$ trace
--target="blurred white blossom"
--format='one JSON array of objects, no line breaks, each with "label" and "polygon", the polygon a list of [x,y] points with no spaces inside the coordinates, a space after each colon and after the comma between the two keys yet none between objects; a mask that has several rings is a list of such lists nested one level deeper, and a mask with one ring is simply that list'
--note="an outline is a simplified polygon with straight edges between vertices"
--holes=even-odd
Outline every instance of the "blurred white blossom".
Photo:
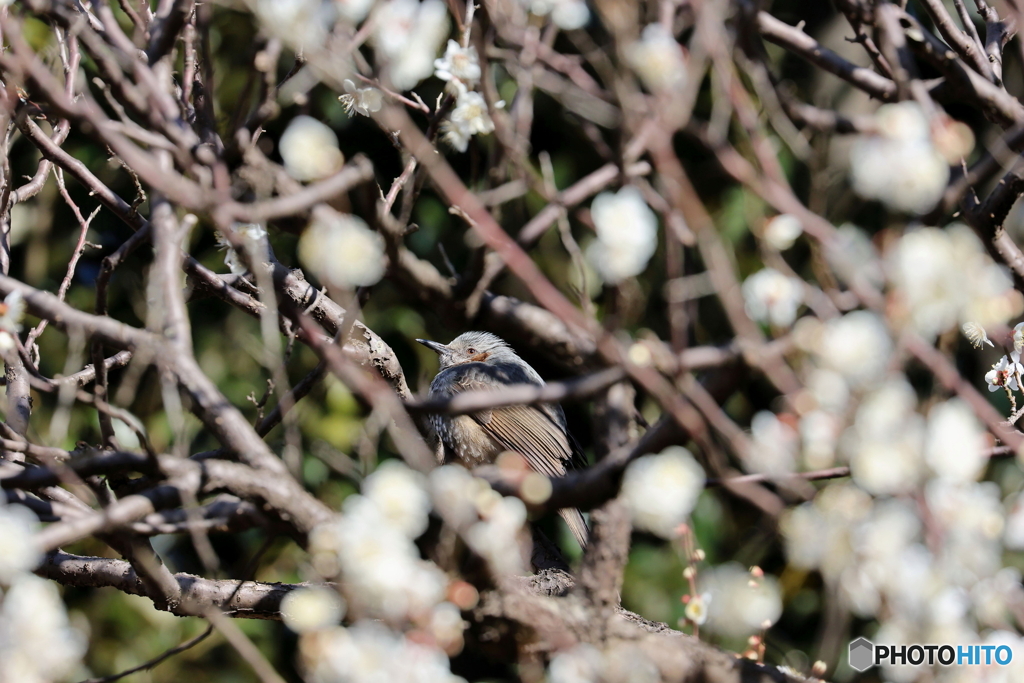
[{"label": "blurred white blossom", "polygon": [[17,335],[22,329],[21,322],[24,317],[26,306],[23,296],[20,291],[14,290],[7,295],[0,306],[0,330],[5,331],[13,335]]},{"label": "blurred white blossom", "polygon": [[841,420],[836,416],[824,410],[812,410],[801,416],[798,427],[802,446],[802,455],[805,466],[810,470],[822,469],[833,466],[835,462],[835,452],[842,424]]},{"label": "blurred white blossom", "polygon": [[382,236],[370,229],[362,219],[352,215],[324,211],[315,213],[313,220],[301,236],[298,246],[298,255],[303,264],[319,278],[335,286],[349,288],[375,284],[383,275],[385,270],[384,243]]},{"label": "blurred white blossom", "polygon": [[780,523],[789,562],[797,568],[810,569],[818,568],[827,549],[829,536],[829,526],[827,520],[813,503],[805,503],[783,513]]},{"label": "blurred white blossom", "polygon": [[20,575],[33,570],[42,558],[34,540],[34,531],[38,525],[35,515],[20,505],[7,505],[0,502],[0,586],[9,585]]},{"label": "blurred white blossom", "polygon": [[306,587],[293,590],[287,594],[281,602],[281,613],[284,624],[293,631],[300,634],[337,626],[344,614],[344,602],[335,590],[327,587]]},{"label": "blurred white blossom", "polygon": [[649,89],[654,92],[667,91],[681,87],[686,82],[686,64],[682,48],[668,29],[659,22],[644,27],[640,40],[634,42],[626,48],[627,61]]},{"label": "blurred white blossom", "polygon": [[835,414],[841,414],[845,409],[850,399],[850,389],[844,376],[837,371],[825,368],[814,368],[809,374],[805,383],[806,387],[813,397],[816,403],[822,410]]},{"label": "blurred white blossom", "polygon": [[318,526],[310,535],[310,551],[315,569],[326,578],[341,577],[344,593],[355,613],[395,621],[426,616],[444,598],[447,582],[445,574],[433,563],[420,559],[418,550],[413,541],[426,527],[430,505],[426,495],[422,476],[397,462],[383,464],[363,482],[363,493],[347,497],[343,507],[343,513],[330,522]]},{"label": "blurred white blossom", "polygon": [[1022,578],[1020,570],[1012,566],[1001,568],[994,576],[980,580],[970,591],[975,616],[981,625],[996,628],[1002,627],[1010,623],[1010,605],[1019,604],[1024,597],[1024,590],[1021,585]]},{"label": "blurred white blossom", "polygon": [[695,506],[706,480],[704,471],[686,448],[679,446],[671,446],[659,454],[642,456],[627,467],[622,484],[622,493],[631,511],[634,525],[643,530],[649,531],[665,538],[675,538],[677,526],[684,522]]},{"label": "blurred white blossom", "polygon": [[411,539],[415,539],[426,530],[431,506],[429,496],[425,489],[426,481],[423,475],[396,460],[388,460],[383,463],[363,482],[362,491],[364,496],[373,502],[390,524],[401,531]]},{"label": "blurred white blossom", "polygon": [[504,497],[492,489],[487,482],[474,476],[466,469],[458,465],[450,465],[434,469],[429,476],[429,485],[434,504],[441,515],[461,532],[472,550],[483,557],[499,572],[516,574],[523,571],[522,543],[525,539],[523,533],[526,520],[526,507],[520,499],[512,497]]},{"label": "blurred white blossom", "polygon": [[781,616],[782,604],[780,591],[776,578],[768,575],[754,579],[750,572],[737,563],[731,562],[711,568],[708,572],[702,572],[702,579],[711,598],[708,613],[707,627],[714,632],[731,637],[744,637],[763,630],[766,624],[772,624]]},{"label": "blurred white blossom", "polygon": [[880,287],[885,283],[885,274],[876,248],[867,233],[862,229],[850,223],[845,223],[836,230],[833,240],[825,245],[825,256],[836,273],[844,282],[851,283],[862,281]]},{"label": "blurred white blossom", "polygon": [[787,276],[772,268],[765,268],[749,276],[744,282],[742,288],[747,314],[755,321],[768,323],[778,327],[787,327],[793,324],[799,307],[803,301],[803,282],[796,278]]},{"label": "blurred white blossom", "polygon": [[793,473],[796,469],[799,446],[799,435],[791,426],[782,421],[771,411],[758,411],[751,420],[751,447],[744,460],[744,464],[749,472],[779,475]]},{"label": "blurred white blossom", "polygon": [[0,681],[24,683],[46,683],[67,677],[79,666],[86,649],[86,640],[81,633],[70,626],[65,608],[56,586],[51,582],[28,573],[20,573],[3,593],[0,605]]},{"label": "blurred white blossom", "polygon": [[287,171],[294,178],[301,181],[309,181],[321,179],[338,171],[344,163],[344,157],[338,146],[338,137],[331,128],[310,116],[300,115],[291,120],[280,140],[279,150]]},{"label": "blurred white blossom", "polygon": [[924,419],[915,412],[917,400],[914,391],[904,378],[889,380],[865,397],[858,409],[854,425],[844,433],[841,444],[850,461],[851,473],[855,482],[866,490],[876,495],[891,495],[911,492],[923,478],[924,470],[923,450],[925,435]]},{"label": "blurred white blossom", "polygon": [[462,89],[459,93],[456,101],[456,105],[448,119],[443,121],[441,127],[446,142],[460,152],[466,152],[471,136],[490,134],[494,129],[494,124],[488,112],[487,105],[483,95],[477,92],[469,91]]},{"label": "blurred white blossom", "polygon": [[869,386],[884,376],[892,348],[892,343],[886,324],[877,314],[867,311],[855,311],[838,318],[830,320],[825,324],[818,342],[817,354],[819,362],[825,367],[834,370],[844,376],[854,387],[861,388]]},{"label": "blurred white blossom", "polygon": [[435,60],[434,65],[436,77],[453,85],[461,84],[465,89],[471,89],[479,82],[481,75],[481,70],[476,50],[474,46],[462,47],[457,41],[449,39],[443,57]]},{"label": "blurred white blossom", "polygon": [[526,505],[519,498],[502,496],[492,491],[492,495],[488,495],[477,501],[477,508],[482,520],[472,525],[465,534],[466,541],[470,548],[490,562],[497,571],[508,574],[521,574],[524,570],[524,562],[520,550],[523,540],[521,536],[527,519]]},{"label": "blurred white blossom", "polygon": [[860,136],[851,150],[850,166],[854,189],[864,197],[880,200],[895,210],[922,215],[930,210],[940,198],[949,178],[948,162],[932,143],[927,117],[917,103],[909,102],[882,105],[877,112],[877,134]]},{"label": "blurred white blossom", "polygon": [[781,251],[789,249],[803,232],[802,224],[798,218],[791,214],[781,214],[769,220],[764,229],[764,239],[775,248]]},{"label": "blurred white blossom", "polygon": [[465,683],[463,679],[452,674],[447,656],[439,649],[413,640],[377,622],[363,620],[348,628],[337,628],[309,633],[300,638],[300,657],[307,679],[313,683],[380,683],[384,681],[414,681],[418,683]]},{"label": "blurred white blossom", "polygon": [[657,218],[644,199],[640,190],[629,184],[615,193],[601,192],[591,203],[591,213],[598,239],[591,243],[587,251],[588,258],[605,282],[614,284],[643,272],[658,246]]},{"label": "blurred white blossom", "polygon": [[468,624],[462,617],[459,607],[451,602],[446,601],[434,606],[429,619],[429,627],[431,635],[436,643],[449,653],[460,651],[464,643],[463,634]]},{"label": "blurred white blossom", "polygon": [[983,451],[985,444],[984,430],[970,407],[960,399],[955,398],[933,406],[929,413],[925,449],[926,462],[938,477],[955,481],[972,481],[977,479],[984,470],[988,460]]},{"label": "blurred white blossom", "polygon": [[383,92],[379,89],[371,86],[362,88],[358,87],[352,80],[346,79],[342,83],[346,92],[338,98],[345,109],[346,113],[350,115],[354,113],[369,117],[371,113],[380,111],[383,104]]},{"label": "blurred white blossom", "polygon": [[600,651],[590,644],[580,643],[571,648],[560,652],[552,658],[548,670],[548,683],[595,683],[602,680],[605,668],[604,658]]},{"label": "blurred white blossom", "polygon": [[329,578],[340,575],[346,598],[354,613],[395,621],[426,615],[433,607],[444,599],[447,579],[443,572],[433,563],[420,559],[418,549],[403,531],[393,525],[369,499],[356,494],[345,500],[344,513],[335,520],[317,527],[311,536],[310,542],[315,568]]},{"label": "blurred white blossom", "polygon": [[888,252],[886,258],[890,277],[906,309],[905,314],[915,330],[928,339],[958,324],[970,322],[981,327],[1004,322],[1021,312],[1021,299],[1004,269],[994,263],[973,231],[962,224],[955,223],[945,229],[923,228],[911,231],[902,236]]},{"label": "blurred white blossom", "polygon": [[402,91],[411,89],[434,72],[434,62],[440,47],[448,35],[449,27],[448,13],[443,0],[389,0],[379,5],[375,13],[376,29],[374,36],[374,45],[380,57],[389,64],[388,75],[395,88]]},{"label": "blurred white blossom", "polygon": [[550,14],[555,25],[564,30],[572,30],[581,28],[588,23],[590,15],[585,0],[524,0],[531,12],[539,16],[546,16]]},{"label": "blurred white blossom", "polygon": [[1018,551],[1024,550],[1024,493],[1019,493],[1011,499],[1010,508],[1005,520],[1004,539],[1004,544],[1008,549]]},{"label": "blurred white blossom", "polygon": [[924,499],[933,521],[943,533],[941,553],[936,559],[936,565],[949,583],[968,589],[982,578],[994,575],[1002,565],[1002,542],[1005,526],[999,486],[993,482],[953,483],[947,480],[935,479],[926,483]]},{"label": "blurred white blossom", "polygon": [[333,0],[336,9],[340,17],[352,23],[356,23],[360,22],[366,17],[374,3],[374,0]]},{"label": "blurred white blossom", "polygon": [[318,48],[324,44],[330,24],[327,5],[319,0],[256,0],[254,9],[261,26],[266,32],[284,41],[288,46],[297,51]]},{"label": "blurred white blossom", "polygon": [[1013,332],[1013,337],[1014,353],[1020,354],[1024,348],[1024,322],[1014,325]]}]

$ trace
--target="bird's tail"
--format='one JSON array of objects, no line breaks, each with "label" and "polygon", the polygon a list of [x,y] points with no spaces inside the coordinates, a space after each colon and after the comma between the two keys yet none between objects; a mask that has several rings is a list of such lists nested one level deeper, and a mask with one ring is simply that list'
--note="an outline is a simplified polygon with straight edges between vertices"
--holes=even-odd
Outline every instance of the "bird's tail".
[{"label": "bird's tail", "polygon": [[581,512],[575,508],[562,508],[557,511],[567,524],[582,549],[586,550],[589,534],[589,530]]}]

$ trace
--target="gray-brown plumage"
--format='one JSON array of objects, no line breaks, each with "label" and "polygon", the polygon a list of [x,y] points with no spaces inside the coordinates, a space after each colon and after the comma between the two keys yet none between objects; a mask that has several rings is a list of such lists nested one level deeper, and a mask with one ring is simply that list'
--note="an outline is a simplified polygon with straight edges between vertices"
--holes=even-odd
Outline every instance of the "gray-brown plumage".
[{"label": "gray-brown plumage", "polygon": [[[522,455],[534,471],[553,477],[564,476],[568,469],[581,469],[587,464],[578,445],[568,432],[563,411],[557,404],[500,407],[458,416],[432,414],[429,422],[434,433],[439,461],[456,460],[471,468],[491,462],[503,451],[514,451]],[[500,391],[502,386],[516,384],[544,385],[544,381],[534,369],[519,357],[503,339],[486,332],[466,332],[447,345],[420,339],[416,340],[439,354],[440,368],[430,387],[430,398],[445,398],[464,391],[483,390]],[[582,547],[586,546],[588,530],[581,513],[576,508],[563,508],[559,512]]]}]

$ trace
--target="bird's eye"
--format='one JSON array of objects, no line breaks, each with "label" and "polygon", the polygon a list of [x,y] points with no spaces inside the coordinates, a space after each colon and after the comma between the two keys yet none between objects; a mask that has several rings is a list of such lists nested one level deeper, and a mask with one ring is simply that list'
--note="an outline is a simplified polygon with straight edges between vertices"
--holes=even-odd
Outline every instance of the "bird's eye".
[{"label": "bird's eye", "polygon": [[467,354],[471,355],[475,355],[477,352],[478,351],[474,348],[471,348],[467,349]]}]

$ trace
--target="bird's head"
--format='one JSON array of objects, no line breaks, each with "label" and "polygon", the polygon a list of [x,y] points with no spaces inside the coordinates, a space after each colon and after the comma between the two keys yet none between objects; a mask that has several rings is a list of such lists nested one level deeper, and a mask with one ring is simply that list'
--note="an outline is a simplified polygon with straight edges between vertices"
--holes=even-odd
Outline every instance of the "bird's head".
[{"label": "bird's head", "polygon": [[472,362],[479,362],[491,364],[508,363],[522,363],[518,356],[506,342],[496,335],[487,332],[474,331],[463,333],[447,345],[433,341],[421,339],[415,340],[439,354],[440,370],[459,365]]}]

